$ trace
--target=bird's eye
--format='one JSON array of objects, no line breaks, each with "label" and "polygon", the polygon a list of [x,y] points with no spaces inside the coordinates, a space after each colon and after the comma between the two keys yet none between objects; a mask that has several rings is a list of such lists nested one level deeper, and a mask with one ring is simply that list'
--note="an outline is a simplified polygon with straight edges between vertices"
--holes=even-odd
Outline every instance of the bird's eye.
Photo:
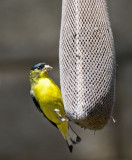
[{"label": "bird's eye", "polygon": [[43,66],[40,66],[36,68],[39,70],[42,70]]}]

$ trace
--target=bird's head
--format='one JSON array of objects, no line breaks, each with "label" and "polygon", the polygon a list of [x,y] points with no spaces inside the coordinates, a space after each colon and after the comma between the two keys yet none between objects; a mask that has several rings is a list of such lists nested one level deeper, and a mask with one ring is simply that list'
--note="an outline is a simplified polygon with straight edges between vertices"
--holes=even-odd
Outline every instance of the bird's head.
[{"label": "bird's head", "polygon": [[54,68],[50,66],[45,63],[39,63],[35,65],[31,68],[30,73],[30,79],[36,78],[40,78],[46,76],[48,76],[48,72],[52,70]]}]

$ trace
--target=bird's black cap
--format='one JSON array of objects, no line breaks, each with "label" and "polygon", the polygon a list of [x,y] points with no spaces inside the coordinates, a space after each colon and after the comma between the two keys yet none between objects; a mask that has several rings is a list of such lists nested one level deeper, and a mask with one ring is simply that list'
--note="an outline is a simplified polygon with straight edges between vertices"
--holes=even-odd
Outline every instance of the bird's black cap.
[{"label": "bird's black cap", "polygon": [[43,69],[46,64],[47,63],[39,63],[35,65],[30,69],[33,70],[38,69],[39,70]]}]

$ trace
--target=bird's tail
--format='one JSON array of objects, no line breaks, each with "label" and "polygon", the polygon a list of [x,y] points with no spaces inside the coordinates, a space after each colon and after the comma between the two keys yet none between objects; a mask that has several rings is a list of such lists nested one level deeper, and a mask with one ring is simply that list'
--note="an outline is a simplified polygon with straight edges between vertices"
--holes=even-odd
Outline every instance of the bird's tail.
[{"label": "bird's tail", "polygon": [[73,145],[78,143],[82,140],[81,139],[74,131],[69,124],[68,129],[68,136],[66,141],[68,145],[70,151],[71,153],[73,149]]},{"label": "bird's tail", "polygon": [[69,124],[68,121],[65,122],[58,125],[57,126],[61,132],[66,141],[70,151],[71,153],[73,149],[73,145],[78,143],[82,140],[81,139],[73,130]]}]

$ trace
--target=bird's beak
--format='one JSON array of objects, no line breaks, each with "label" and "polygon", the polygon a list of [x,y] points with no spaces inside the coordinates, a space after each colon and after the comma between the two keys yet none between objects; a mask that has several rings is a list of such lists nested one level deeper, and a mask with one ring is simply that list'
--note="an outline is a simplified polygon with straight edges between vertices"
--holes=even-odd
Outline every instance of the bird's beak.
[{"label": "bird's beak", "polygon": [[48,65],[44,65],[46,66],[44,68],[48,71],[50,71],[54,68]]}]

